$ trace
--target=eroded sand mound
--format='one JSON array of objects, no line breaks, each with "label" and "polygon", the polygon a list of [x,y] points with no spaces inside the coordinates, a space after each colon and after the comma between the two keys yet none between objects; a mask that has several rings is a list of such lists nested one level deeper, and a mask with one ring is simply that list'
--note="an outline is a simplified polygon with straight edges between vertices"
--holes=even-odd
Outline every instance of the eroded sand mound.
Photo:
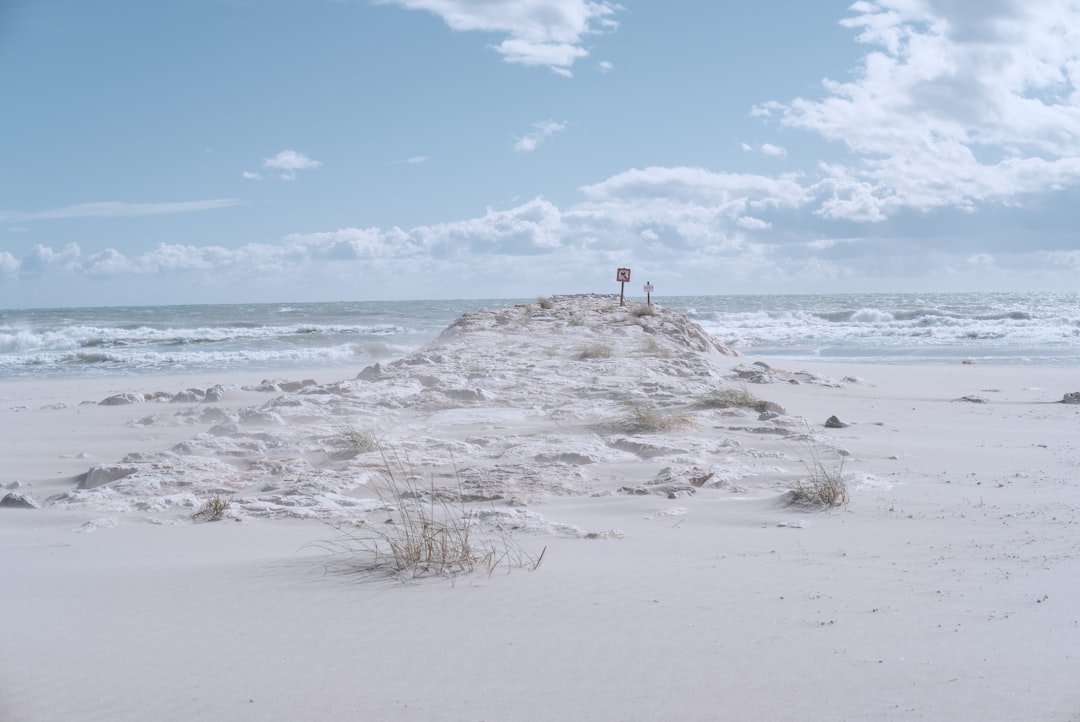
[{"label": "eroded sand mound", "polygon": [[[222,388],[173,413],[151,413],[133,424],[140,428],[182,423],[201,430],[189,439],[157,453],[140,453],[90,468],[73,490],[45,499],[46,506],[146,514],[157,520],[188,519],[208,498],[229,498],[229,516],[336,518],[383,508],[371,487],[389,472],[424,480],[423,485],[470,503],[517,507],[539,505],[549,495],[662,494],[676,499],[706,489],[783,491],[783,478],[798,468],[797,459],[763,437],[785,437],[808,427],[804,420],[787,416],[782,407],[751,398],[733,367],[735,355],[680,312],[589,295],[551,298],[538,303],[469,313],[450,326],[427,348],[390,364],[366,367],[353,379],[329,384],[265,382],[242,390]],[[270,398],[258,405],[223,404],[236,391],[268,393]],[[170,402],[167,394],[130,392],[150,404]]]}]

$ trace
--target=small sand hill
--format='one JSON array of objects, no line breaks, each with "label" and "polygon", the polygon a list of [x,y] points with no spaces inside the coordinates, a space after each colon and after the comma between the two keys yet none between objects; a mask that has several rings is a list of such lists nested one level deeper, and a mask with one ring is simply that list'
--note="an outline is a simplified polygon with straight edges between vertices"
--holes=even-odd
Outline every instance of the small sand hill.
[{"label": "small sand hill", "polygon": [[[540,505],[546,497],[628,493],[690,495],[702,488],[758,489],[762,475],[772,476],[766,488],[778,494],[784,490],[784,473],[798,471],[799,461],[774,448],[762,453],[744,448],[773,434],[785,436],[804,421],[787,417],[775,403],[714,403],[743,384],[731,368],[735,354],[678,311],[637,304],[620,305],[610,296],[583,295],[542,299],[537,303],[468,313],[445,330],[429,347],[392,363],[367,367],[353,379],[328,384],[265,382],[255,387],[220,390],[212,402],[196,403],[170,415],[160,413],[140,418],[134,427],[186,424],[195,432],[192,437],[154,453],[140,452],[90,468],[74,489],[45,499],[46,506],[148,514],[159,520],[186,520],[210,498],[228,496],[235,517],[293,517],[330,519],[365,513],[380,507],[370,486],[387,472],[388,457],[414,474],[452,488],[465,500],[518,507]],[[229,396],[250,399],[253,394],[271,397],[257,405],[228,404]],[[760,458],[788,458],[788,471]],[[163,396],[132,390],[131,396],[158,400]]]}]

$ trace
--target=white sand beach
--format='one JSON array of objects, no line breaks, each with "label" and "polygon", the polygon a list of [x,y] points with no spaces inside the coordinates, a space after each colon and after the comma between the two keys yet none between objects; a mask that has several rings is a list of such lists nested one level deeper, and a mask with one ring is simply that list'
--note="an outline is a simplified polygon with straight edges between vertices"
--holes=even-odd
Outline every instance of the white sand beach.
[{"label": "white sand beach", "polygon": [[[1080,472],[1080,405],[1062,403],[1064,394],[1080,390],[1080,368],[972,364],[908,365],[785,362],[732,355],[678,312],[589,296],[467,314],[428,348],[398,361],[343,373],[316,369],[275,379],[232,374],[0,382],[0,498],[34,508],[0,508],[0,721],[192,720],[1080,720]],[[388,529],[398,512],[386,498],[387,468],[463,510],[477,541],[508,554],[498,566],[453,575],[389,569],[360,548],[341,554],[341,528]],[[824,474],[846,485],[847,502],[823,508],[791,504],[791,487]],[[192,518],[213,498],[229,502],[215,522]]]}]

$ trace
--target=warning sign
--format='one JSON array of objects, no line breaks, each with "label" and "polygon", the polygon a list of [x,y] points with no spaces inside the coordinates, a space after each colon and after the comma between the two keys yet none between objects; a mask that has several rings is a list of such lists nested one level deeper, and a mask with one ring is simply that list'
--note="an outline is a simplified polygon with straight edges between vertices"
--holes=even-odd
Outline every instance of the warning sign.
[{"label": "warning sign", "polygon": [[630,281],[631,277],[631,269],[627,268],[617,268],[616,281],[617,282],[625,283]]}]

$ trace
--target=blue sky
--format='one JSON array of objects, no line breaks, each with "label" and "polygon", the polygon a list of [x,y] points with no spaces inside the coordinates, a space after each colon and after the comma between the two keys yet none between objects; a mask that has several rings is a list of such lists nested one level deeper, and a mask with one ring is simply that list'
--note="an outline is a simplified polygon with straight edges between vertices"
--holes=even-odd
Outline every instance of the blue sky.
[{"label": "blue sky", "polygon": [[8,0],[0,5],[0,91],[4,100],[4,131],[0,136],[0,307],[271,301],[520,297],[586,291],[616,291],[614,268],[632,267],[634,287],[650,279],[658,294],[1076,289],[1080,273],[1080,1],[934,0],[596,2],[581,0],[99,0]]}]

